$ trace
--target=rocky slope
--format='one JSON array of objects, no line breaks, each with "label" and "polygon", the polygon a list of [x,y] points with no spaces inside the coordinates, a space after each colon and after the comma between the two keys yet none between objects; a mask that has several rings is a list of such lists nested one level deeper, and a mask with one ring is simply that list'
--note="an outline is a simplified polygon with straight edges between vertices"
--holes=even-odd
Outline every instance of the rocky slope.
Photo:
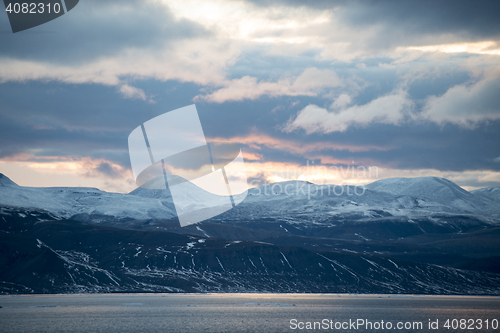
[{"label": "rocky slope", "polygon": [[0,181],[0,289],[2,293],[129,292],[337,292],[364,293],[479,294],[500,294],[500,227],[497,213],[499,205],[494,189],[467,192],[449,181],[437,178],[391,179],[376,182],[363,189],[351,187],[319,186],[303,182],[287,182],[251,189],[247,198],[234,209],[202,223],[181,228],[176,219],[171,197],[164,191],[139,189],[129,194],[108,193],[90,188],[30,188],[18,186],[2,174]]}]

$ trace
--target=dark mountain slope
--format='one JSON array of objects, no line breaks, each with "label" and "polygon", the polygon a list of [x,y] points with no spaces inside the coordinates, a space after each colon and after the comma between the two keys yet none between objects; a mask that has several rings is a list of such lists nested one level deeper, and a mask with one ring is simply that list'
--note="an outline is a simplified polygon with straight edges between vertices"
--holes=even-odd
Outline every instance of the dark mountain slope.
[{"label": "dark mountain slope", "polygon": [[[69,220],[45,219],[47,213],[30,210],[18,210],[4,208],[0,220],[1,234],[0,261],[3,265],[0,274],[4,293],[27,292],[45,293],[64,292],[123,292],[134,291],[149,292],[331,292],[376,293],[473,294],[500,294],[500,275],[473,272],[397,259],[390,259],[379,255],[329,251],[318,251],[295,246],[280,246],[256,242],[240,241],[206,238],[156,231],[143,231],[102,227]],[[12,225],[23,225],[13,231]]]}]

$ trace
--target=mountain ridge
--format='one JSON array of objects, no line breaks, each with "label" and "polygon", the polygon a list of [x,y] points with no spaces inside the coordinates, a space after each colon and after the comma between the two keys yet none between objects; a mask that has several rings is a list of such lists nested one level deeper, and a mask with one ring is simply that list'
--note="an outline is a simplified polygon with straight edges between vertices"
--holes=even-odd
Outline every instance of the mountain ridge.
[{"label": "mountain ridge", "polygon": [[[487,190],[471,193],[448,180],[434,177],[421,177],[419,178],[390,178],[377,181],[363,187],[328,185],[316,185],[310,182],[294,181],[268,184],[248,190],[248,196],[236,207],[221,216],[229,218],[240,217],[293,216],[296,220],[300,215],[309,214],[324,221],[332,216],[356,216],[367,219],[383,216],[427,216],[439,213],[458,214],[471,214],[489,218],[500,211],[499,206],[491,196]],[[191,184],[189,191],[176,196],[176,207],[168,189],[164,190],[139,188],[126,194],[118,193],[110,193],[93,188],[73,187],[51,187],[39,188],[19,186],[3,174],[0,179],[4,186],[0,187],[0,205],[43,209],[66,218],[74,218],[85,221],[165,219],[176,218],[178,209],[189,208],[195,194],[201,194],[203,199],[195,204],[200,208],[216,204],[219,196],[207,192]]]},{"label": "mountain ridge", "polygon": [[68,220],[53,220],[43,211],[4,209],[0,210],[0,261],[4,263],[0,268],[0,294],[35,293],[160,292],[281,292],[354,293],[493,295],[500,295],[500,274],[467,270],[433,264],[420,263],[374,253],[312,249],[296,246],[277,245],[263,242],[237,241],[178,234],[161,231],[146,231],[112,228]]},{"label": "mountain ridge", "polygon": [[8,177],[2,173],[0,173],[0,186],[20,186],[17,184]]},{"label": "mountain ridge", "polygon": [[[294,181],[270,184],[249,190],[247,198],[233,209],[197,224],[180,227],[171,196],[165,191],[142,189],[128,194],[110,193],[90,188],[33,188],[14,185],[4,178],[5,186],[0,186],[0,263],[0,293],[131,292],[334,292],[454,294],[500,294],[500,219],[493,210],[472,207],[479,204],[494,207],[499,204],[480,193],[463,192],[444,179],[390,179],[385,191],[359,188],[352,186],[316,185],[308,182]],[[434,200],[425,190],[425,183],[434,186],[434,192],[447,194]],[[470,201],[466,207],[460,200]]]}]

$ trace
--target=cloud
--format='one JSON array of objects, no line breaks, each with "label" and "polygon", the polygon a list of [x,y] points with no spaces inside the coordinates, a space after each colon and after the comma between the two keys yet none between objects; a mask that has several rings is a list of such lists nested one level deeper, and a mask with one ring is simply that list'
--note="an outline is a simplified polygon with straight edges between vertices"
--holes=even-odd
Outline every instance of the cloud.
[{"label": "cloud", "polygon": [[[227,138],[217,137],[210,138],[210,141],[214,142],[229,143],[235,143],[245,145],[254,150],[260,150],[265,147],[275,150],[285,151],[290,153],[306,155],[313,152],[326,151],[342,151],[357,152],[380,151],[385,151],[390,149],[392,147],[387,147],[372,145],[354,145],[338,144],[324,141],[309,143],[291,139],[286,139],[274,137],[264,133],[259,133],[255,132],[245,136],[235,136]],[[259,160],[263,159],[261,154],[258,159]]]},{"label": "cloud", "polygon": [[258,153],[253,152],[249,152],[245,151],[244,153],[243,151],[243,156],[246,161],[258,161],[263,159],[263,155]]},{"label": "cloud", "polygon": [[[500,170],[497,162],[500,122],[498,118],[499,74],[482,75],[498,66],[499,35],[498,2],[485,1],[480,4],[458,0],[452,5],[428,1],[410,2],[358,0],[321,1],[279,0],[274,1],[174,0],[86,0],[70,13],[47,24],[19,34],[0,34],[0,77],[2,106],[0,112],[0,157],[15,157],[20,153],[51,156],[79,156],[129,166],[126,138],[131,129],[161,113],[186,105],[196,96],[201,118],[207,119],[206,133],[248,146],[245,159],[258,162],[320,160],[324,163],[347,163],[353,159],[401,169],[472,170]],[[116,170],[111,164],[95,162],[87,172],[94,177],[111,176]],[[249,135],[233,136],[248,131],[253,127],[259,128]],[[319,137],[305,133],[322,133],[321,142],[313,142]],[[143,103],[150,101],[153,93],[157,104]],[[279,127],[287,133],[273,133]],[[449,123],[460,126],[437,126]],[[361,127],[363,131],[347,131]]]},{"label": "cloud", "polygon": [[352,126],[365,127],[372,123],[392,124],[396,125],[403,121],[405,116],[410,114],[413,104],[408,98],[405,91],[399,90],[390,94],[377,98],[366,104],[362,105],[357,105],[342,109],[337,112],[331,112],[325,109],[312,104],[300,111],[294,120],[290,120],[283,128],[283,131],[290,132],[300,129],[304,129],[308,134],[315,133],[320,133],[343,132]]},{"label": "cloud", "polygon": [[122,166],[107,160],[101,159],[96,159],[85,158],[79,161],[80,167],[82,170],[79,176],[87,178],[105,178],[115,180],[120,179],[125,180],[132,176],[130,170]]},{"label": "cloud", "polygon": [[125,84],[121,86],[119,90],[125,98],[132,99],[139,99],[146,100],[147,98],[145,92],[141,89]]},{"label": "cloud", "polygon": [[359,185],[365,185],[386,178],[405,177],[409,178],[422,177],[440,177],[448,179],[469,191],[481,188],[488,187],[500,186],[500,172],[487,170],[467,171],[456,172],[450,171],[443,171],[431,168],[397,169],[379,166],[358,164],[352,165],[339,165],[335,163],[327,165],[320,165],[304,164],[285,162],[270,162],[262,162],[246,163],[247,176],[252,187],[271,183],[293,180],[298,180],[309,181],[316,184],[329,184],[342,185],[346,184]]},{"label": "cloud", "polygon": [[382,0],[384,1],[364,0],[347,1],[338,9],[345,23],[357,26],[383,25],[386,32],[390,29],[395,29],[393,36],[398,35],[404,36],[418,34],[459,34],[463,36],[484,38],[494,36],[499,37],[500,23],[496,14],[500,9],[499,1],[491,0],[483,1],[479,4],[466,0],[453,1],[453,5],[447,2],[437,2],[430,0],[422,0],[417,2]]},{"label": "cloud", "polygon": [[301,9],[279,5],[263,8],[245,1],[209,0],[186,0],[182,1],[172,0],[157,0],[170,8],[174,16],[179,19],[186,19],[201,25],[206,29],[213,32],[221,38],[249,42],[266,43],[282,43],[291,44],[304,41],[303,31],[307,31],[317,25],[328,21],[328,13],[323,10],[305,6]]},{"label": "cloud", "polygon": [[292,78],[281,79],[276,82],[264,81],[258,81],[256,77],[245,76],[240,79],[235,79],[226,83],[226,87],[207,95],[198,95],[194,100],[202,100],[219,103],[230,101],[239,101],[247,99],[255,100],[263,95],[274,97],[281,96],[317,96],[327,88],[338,87],[343,85],[343,83],[334,71],[326,69],[322,70],[312,67],[304,70],[298,77]]},{"label": "cloud", "polygon": [[500,119],[500,70],[498,69],[493,73],[488,75],[484,78],[473,84],[465,84],[457,85],[449,89],[442,96],[430,96],[426,101],[421,116],[425,119],[435,122],[439,124],[450,123],[456,124],[465,127],[472,128],[482,122]]},{"label": "cloud", "polygon": [[[53,81],[74,84],[94,83],[118,87],[125,97],[129,98],[131,90],[121,87],[135,80],[151,79],[161,81],[176,80],[180,82],[191,82],[202,85],[221,84],[226,80],[226,69],[240,53],[239,46],[226,40],[212,37],[212,33],[193,21],[174,18],[168,6],[154,1],[86,1],[80,3],[78,7],[60,19],[52,21],[33,30],[12,35],[2,34],[0,38],[2,45],[0,52],[0,82]],[[57,33],[43,33],[52,27]],[[131,95],[143,99],[137,92]],[[39,29],[41,33],[34,33]]]},{"label": "cloud", "polygon": [[490,55],[500,55],[500,43],[493,41],[480,41],[482,42],[464,43],[444,44],[438,45],[416,46],[410,46],[403,49],[410,50],[415,50],[425,52],[459,53],[483,54]]},{"label": "cloud", "polygon": [[206,40],[189,40],[181,41],[171,46],[159,49],[154,52],[147,50],[130,50],[124,51],[118,55],[103,57],[87,62],[83,62],[73,65],[58,64],[33,60],[25,60],[6,58],[0,58],[0,84],[11,81],[22,82],[32,80],[48,81],[52,80],[67,83],[97,83],[107,85],[121,85],[123,76],[138,79],[145,79],[150,78],[161,81],[176,80],[183,82],[192,82],[203,85],[210,84],[220,84],[225,81],[225,75],[223,70],[228,62],[239,53],[234,46],[222,45],[218,42],[210,42]]},{"label": "cloud", "polygon": [[[0,36],[3,46],[0,50],[0,57],[5,58],[13,58],[67,66],[93,62],[102,57],[112,57],[132,49],[141,49],[155,52],[180,40],[206,38],[212,34],[194,21],[180,20],[175,19],[168,7],[148,1],[118,1],[114,0],[102,1],[87,0],[80,2],[77,8],[59,19],[23,32],[12,35],[5,34]],[[1,15],[0,20],[7,20],[7,15]]]},{"label": "cloud", "polygon": [[47,156],[41,157],[28,154],[22,154],[13,159],[4,159],[0,160],[0,172],[5,174],[20,185],[27,186],[45,186],[49,187],[56,186],[96,187],[100,189],[108,191],[129,192],[136,188],[131,170],[110,161],[103,159],[93,159],[88,157],[56,156]]},{"label": "cloud", "polygon": [[418,114],[414,112],[414,103],[404,90],[395,90],[390,94],[377,98],[366,104],[360,105],[348,106],[351,102],[350,96],[346,94],[340,95],[331,105],[330,110],[311,104],[300,111],[295,118],[290,119],[283,127],[283,131],[289,133],[303,128],[307,134],[320,133],[342,132],[353,126],[364,128],[374,123],[401,125],[405,120],[424,121],[430,121],[440,125],[450,123],[469,128],[473,128],[481,123],[500,119],[500,70],[496,69],[485,75],[481,79],[451,87],[442,96],[431,96],[426,98],[423,104],[422,111]]},{"label": "cloud", "polygon": [[[321,88],[332,86],[330,81],[312,70],[316,60],[351,60],[380,56],[401,57],[401,52],[391,52],[396,47],[443,44],[464,39],[462,34],[454,34],[454,29],[446,29],[446,35],[427,31],[417,39],[410,36],[415,27],[399,17],[404,17],[421,28],[429,23],[420,23],[422,15],[436,19],[433,10],[458,17],[464,10],[439,4],[427,5],[384,2],[376,6],[371,2],[348,1],[303,3],[295,1],[278,1],[265,6],[260,3],[240,1],[186,1],[156,0],[152,1],[89,1],[81,4],[69,16],[51,23],[59,33],[52,35],[17,34],[15,39],[1,36],[2,46],[0,53],[0,82],[38,80],[47,81],[52,80],[68,83],[96,83],[120,87],[134,80],[152,79],[160,81],[174,80],[208,86],[209,90],[216,89],[213,93],[197,96],[197,100],[216,102],[256,99],[263,95],[276,96],[319,96]],[[232,66],[245,51],[251,52],[261,49],[266,55],[307,57],[309,62],[300,65],[307,70],[294,82],[294,78],[283,78],[277,81],[259,81],[251,70],[231,76]],[[475,17],[483,16],[474,26],[485,24],[483,31],[493,31],[497,24],[488,9],[493,3],[482,6],[460,5]],[[250,68],[254,69],[260,58],[251,59]],[[399,32],[400,26],[409,28],[404,34]],[[315,84],[311,80],[328,80]],[[457,19],[449,19],[457,24]]]},{"label": "cloud", "polygon": [[268,161],[270,162],[261,162],[247,163],[245,167],[249,182],[251,187],[292,180],[298,180],[311,182],[317,184],[334,184],[338,185],[343,184],[364,184],[372,182],[377,179],[378,172],[377,167],[371,167],[347,165],[337,166],[339,165],[314,165],[309,162],[305,164]]},{"label": "cloud", "polygon": [[[309,27],[323,24],[328,21],[328,15],[314,9],[287,9],[283,7],[264,10],[243,1],[156,1],[108,1],[104,2],[90,1],[80,4],[77,11],[71,11],[71,19],[55,20],[51,24],[59,32],[55,35],[38,35],[22,34],[12,38],[0,36],[3,47],[0,51],[0,82],[39,80],[48,81],[52,80],[68,83],[94,83],[119,86],[133,79],[153,79],[161,81],[174,80],[218,87],[230,85],[226,77],[228,66],[234,63],[244,49],[248,50],[257,45],[271,45],[297,43],[307,45],[300,52],[312,46],[306,41],[311,40],[313,31],[309,31]],[[231,84],[252,87],[251,74],[250,79],[243,77]],[[308,82],[302,88],[299,80],[296,89],[313,89]],[[267,92],[265,81],[258,87]],[[275,87],[268,87],[272,92],[280,89]],[[297,32],[301,32],[301,36],[295,41]]]},{"label": "cloud", "polygon": [[331,108],[336,109],[340,109],[344,108],[348,105],[351,104],[352,100],[350,96],[346,94],[342,94],[332,103]]},{"label": "cloud", "polygon": [[470,42],[494,41],[500,39],[500,23],[496,14],[500,9],[500,3],[495,0],[486,0],[479,4],[466,0],[456,0],[451,7],[448,2],[436,2],[431,0],[413,1],[400,1],[384,0],[380,1],[366,0],[309,1],[285,0],[264,1],[260,0],[247,0],[251,3],[269,11],[275,8],[286,8],[289,13],[294,9],[305,11],[315,11],[327,17],[322,22],[293,31],[285,28],[278,38],[274,38],[274,44],[288,37],[295,37],[294,47],[286,47],[279,45],[273,48],[276,53],[287,54],[304,52],[304,48],[319,50],[322,58],[328,60],[333,59],[349,61],[362,58],[383,57],[399,58],[400,55],[391,53],[395,48],[403,46],[415,46]]}]

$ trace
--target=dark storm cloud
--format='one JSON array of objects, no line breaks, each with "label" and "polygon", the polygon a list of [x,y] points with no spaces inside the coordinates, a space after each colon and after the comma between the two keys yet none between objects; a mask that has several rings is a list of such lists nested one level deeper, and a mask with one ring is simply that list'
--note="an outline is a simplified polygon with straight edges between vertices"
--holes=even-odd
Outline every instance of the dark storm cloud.
[{"label": "dark storm cloud", "polygon": [[[360,162],[402,169],[435,169],[443,171],[500,170],[500,163],[494,160],[500,156],[500,121],[492,121],[471,129],[449,124],[440,126],[428,120],[398,125],[369,124],[366,128],[351,126],[344,132],[307,135],[303,130],[285,134],[280,127],[310,103],[326,109],[341,92],[352,93],[352,105],[362,105],[390,93],[401,83],[400,74],[415,63],[385,68],[378,63],[391,63],[393,59],[361,59],[367,67],[359,70],[354,63],[317,60],[321,50],[310,49],[296,55],[269,55],[268,46],[259,45],[243,51],[235,63],[227,68],[228,79],[237,79],[247,75],[272,82],[288,76],[297,76],[309,67],[334,70],[343,82],[357,76],[360,87],[358,91],[342,91],[347,85],[329,90],[330,96],[289,96],[275,97],[263,96],[255,100],[218,103],[196,102],[205,134],[208,138],[244,136],[257,132],[279,140],[288,140],[302,144],[329,143],[347,146],[378,146],[387,150],[312,150],[307,153],[268,147],[256,151],[267,161],[306,163],[307,156],[327,156],[334,159]],[[0,159],[24,153],[46,156],[103,158],[129,168],[127,135],[140,124],[158,115],[191,104],[202,88],[209,90],[213,87],[175,81],[159,82],[153,79],[135,80],[131,77],[119,84],[128,83],[153,97],[155,104],[139,100],[124,100],[118,92],[119,86],[114,87],[91,84],[65,84],[54,82],[5,83],[0,85]],[[190,20],[176,21],[168,9],[137,1],[107,1],[85,0],[66,15],[45,25],[18,34],[0,33],[0,56],[71,66],[90,63],[103,56],[125,54],[127,50],[137,49],[153,55],[155,50],[168,47],[170,41],[210,36],[210,32]],[[369,31],[373,27],[381,30],[378,36],[369,42],[373,48],[398,45],[408,45],[428,35],[452,34],[458,39],[498,38],[500,33],[499,1],[376,1],[312,1],[286,0],[270,2],[254,0],[260,7],[272,4],[292,6],[306,6],[320,10],[336,8],[335,17],[349,27]],[[428,79],[416,80],[408,84],[409,94],[419,108],[429,95],[439,96],[455,85],[468,83],[471,78],[463,68]],[[117,177],[119,170],[104,161],[95,167],[94,174]],[[495,85],[486,96],[484,103],[498,100]],[[435,39],[430,43],[453,43],[453,39]],[[0,15],[0,27],[5,27],[6,15]]]},{"label": "dark storm cloud", "polygon": [[[315,99],[294,97],[302,103],[292,108],[292,98],[283,97],[266,101],[230,103],[220,105],[200,104],[198,108],[206,136],[217,137],[248,136],[255,130],[279,140],[295,141],[299,145],[330,143],[340,145],[359,147],[365,146],[386,147],[387,150],[350,151],[346,149],[330,150],[326,149],[307,152],[291,151],[278,146],[274,148],[263,146],[259,151],[242,144],[243,151],[260,153],[265,161],[306,164],[308,156],[326,156],[339,160],[345,160],[368,166],[374,165],[399,169],[434,169],[443,171],[500,170],[500,164],[493,159],[500,157],[500,122],[491,122],[472,130],[453,125],[439,126],[433,123],[411,124],[402,126],[388,125],[375,125],[361,129],[353,127],[344,132],[325,134],[284,133],[272,126],[286,120],[289,115],[286,108],[297,110]],[[75,109],[64,119],[63,114],[71,108],[71,104],[59,103],[58,110],[46,115],[44,111],[45,123],[38,120],[30,121],[7,112],[2,114],[0,120],[0,158],[11,157],[22,153],[35,154],[35,160],[47,156],[103,158],[126,168],[130,167],[127,142],[128,133],[139,124],[157,115],[175,108],[161,102],[148,108],[127,106],[120,97],[103,91],[103,96],[95,96],[95,103]],[[103,164],[92,173],[114,175],[118,171]],[[277,104],[287,106],[282,110],[270,112]],[[191,103],[180,99],[175,102],[180,107]],[[103,112],[102,106],[114,105],[113,109]],[[45,110],[54,105],[45,100],[48,105],[41,105]],[[26,115],[29,106],[23,102],[22,106]],[[70,128],[80,122],[85,125],[75,129]],[[31,110],[29,118],[36,117],[36,110]],[[187,87],[181,87],[176,90],[177,96]],[[49,84],[56,90],[60,84]],[[64,120],[65,127],[56,124]],[[136,106],[149,106],[142,102]],[[93,110],[98,104],[102,108]],[[37,103],[43,104],[41,97]],[[38,84],[40,90],[44,85]],[[30,88],[31,96],[34,90]]]},{"label": "dark storm cloud", "polygon": [[265,1],[259,0],[249,0],[249,2],[265,7],[274,5],[297,6],[304,6],[321,10],[328,9],[336,9],[335,16],[339,18],[342,23],[358,28],[379,25],[384,26],[384,35],[376,42],[391,42],[391,39],[396,39],[405,46],[404,39],[412,39],[413,35],[454,34],[466,39],[496,38],[500,37],[500,1],[494,0],[477,1],[465,0],[448,0],[438,1],[430,0],[410,1],[388,0],[362,0],[340,1],[316,0],[312,1],[288,0]]},{"label": "dark storm cloud", "polygon": [[431,34],[438,33],[463,34],[467,37],[474,37],[487,38],[500,36],[500,2],[495,0],[478,1],[462,0],[455,0],[435,1],[429,0],[409,1],[386,0],[382,1],[367,0],[369,1],[350,1],[342,8],[340,17],[347,23],[358,26],[382,24],[398,31],[402,30],[406,33],[420,33]]},{"label": "dark storm cloud", "polygon": [[66,156],[104,158],[128,168],[130,164],[128,153],[128,136],[132,130],[144,122],[166,112],[192,103],[193,89],[197,90],[196,85],[171,83],[158,86],[148,81],[143,83],[155,94],[163,94],[156,104],[146,103],[140,100],[124,100],[116,91],[116,87],[112,87],[88,84],[78,85],[68,85],[56,82],[42,83],[33,81],[26,83],[5,83],[0,85],[0,158],[7,158],[20,154],[34,154],[38,156]]},{"label": "dark storm cloud", "polygon": [[39,156],[64,156],[68,155],[93,156],[100,151],[126,149],[126,139],[129,133],[125,132],[98,130],[70,130],[60,127],[46,127],[14,121],[0,114],[0,158],[7,157],[18,154],[25,153],[34,153]]},{"label": "dark storm cloud", "polygon": [[349,130],[345,133],[332,135],[323,138],[338,142],[346,141],[352,144],[370,143],[380,146],[392,146],[393,148],[386,150],[355,153],[349,152],[332,152],[333,156],[340,158],[364,159],[376,161],[379,165],[399,169],[433,169],[444,171],[491,170],[500,171],[500,163],[495,163],[494,158],[500,155],[500,148],[498,144],[500,140],[500,121],[482,125],[475,130],[466,129],[450,124],[443,127],[430,123],[404,126],[382,125],[375,125],[363,130]]},{"label": "dark storm cloud", "polygon": [[194,37],[209,36],[209,32],[194,22],[185,20],[175,20],[167,7],[139,1],[98,1],[89,0],[81,1],[75,9],[57,19],[45,24],[16,34],[8,33],[9,28],[7,17],[3,12],[0,16],[0,26],[4,31],[0,35],[0,57],[10,57],[22,60],[35,60],[60,64],[80,64],[90,62],[100,57],[118,54],[128,49],[160,49],[172,41]]},{"label": "dark storm cloud", "polygon": [[0,99],[2,103],[0,110],[0,114],[11,121],[29,126],[43,128],[64,128],[68,130],[101,130],[112,131],[132,130],[145,121],[170,110],[187,105],[192,104],[191,100],[199,88],[193,84],[168,83],[159,85],[150,81],[141,82],[143,87],[153,94],[162,95],[157,98],[157,103],[148,103],[141,100],[133,100],[123,99],[115,87],[87,84],[67,84],[56,82],[45,83],[34,81],[24,83],[5,83],[0,85]]},{"label": "dark storm cloud", "polygon": [[[293,96],[273,98],[266,97],[250,102],[196,103],[205,134],[208,138],[246,136],[256,132],[281,140],[295,141],[298,145],[321,143],[329,143],[347,146],[377,146],[388,150],[370,150],[357,152],[346,150],[311,150],[309,154],[276,148],[264,147],[256,151],[242,145],[245,151],[252,151],[263,155],[265,161],[290,162],[304,164],[309,156],[327,156],[340,160],[351,160],[369,165],[389,166],[402,169],[415,169],[430,168],[445,171],[490,170],[500,170],[500,163],[493,160],[500,155],[500,122],[486,123],[474,129],[461,128],[457,125],[440,126],[430,122],[404,124],[399,126],[374,124],[365,128],[352,127],[345,131],[326,134],[307,134],[303,131],[284,134],[277,125],[284,124],[290,118],[310,103],[325,106],[332,102],[330,98]],[[128,134],[140,124],[158,115],[190,104],[199,87],[193,84],[181,84],[173,82],[159,85],[152,80],[142,82],[140,87],[161,96],[155,105],[139,100],[124,100],[116,91],[116,87],[105,87],[98,85],[69,85],[53,82],[6,83],[0,86],[0,97],[2,104],[0,111],[0,159],[23,153],[33,153],[39,156],[67,156],[104,158],[127,168],[130,166],[127,143]],[[387,91],[387,87],[381,85],[358,96],[356,103],[364,103]],[[106,166],[96,172],[106,172]],[[447,81],[446,85],[454,84]]]},{"label": "dark storm cloud", "polygon": [[475,131],[464,130],[450,124],[441,129],[437,126],[431,124],[407,127],[398,127],[390,125],[373,126],[362,131],[351,129],[344,133],[317,136],[312,134],[307,140],[282,136],[283,140],[296,140],[299,146],[307,143],[320,145],[326,142],[360,147],[370,145],[374,146],[387,147],[387,150],[350,151],[346,149],[334,150],[312,150],[307,153],[296,153],[265,147],[256,151],[263,156],[262,162],[280,162],[297,163],[304,166],[311,158],[316,159],[315,164],[320,164],[319,158],[329,158],[342,161],[353,161],[354,165],[375,166],[400,170],[431,169],[447,172],[461,172],[473,170],[489,170],[500,171],[500,163],[495,161],[495,157],[500,155],[500,149],[497,144],[500,140],[500,121],[480,128],[481,134]]},{"label": "dark storm cloud", "polygon": [[[247,150],[261,154],[264,161],[306,163],[308,156],[323,156],[338,160],[353,160],[357,163],[402,169],[434,169],[442,171],[492,170],[500,171],[500,163],[494,161],[500,154],[500,121],[490,121],[473,128],[467,128],[452,124],[441,125],[428,121],[410,122],[398,125],[382,124],[373,124],[367,127],[350,127],[344,132],[334,132],[327,134],[306,134],[304,130],[286,134],[275,126],[286,121],[289,116],[312,102],[319,103],[321,98],[284,97],[272,99],[263,99],[250,103],[241,102],[225,103],[221,105],[201,104],[198,108],[203,122],[208,125],[204,128],[207,135],[217,137],[223,136],[230,137],[258,135],[253,132],[269,135],[277,140],[296,142],[298,146],[304,145],[319,146],[327,142],[342,147],[359,147],[361,151],[345,149],[317,149],[305,153],[300,150],[289,150],[278,144],[274,148],[263,146],[258,151],[247,146]],[[271,112],[277,105],[284,105],[283,109]],[[301,102],[297,105],[292,107],[292,100]],[[211,116],[220,121],[209,121]]]}]

